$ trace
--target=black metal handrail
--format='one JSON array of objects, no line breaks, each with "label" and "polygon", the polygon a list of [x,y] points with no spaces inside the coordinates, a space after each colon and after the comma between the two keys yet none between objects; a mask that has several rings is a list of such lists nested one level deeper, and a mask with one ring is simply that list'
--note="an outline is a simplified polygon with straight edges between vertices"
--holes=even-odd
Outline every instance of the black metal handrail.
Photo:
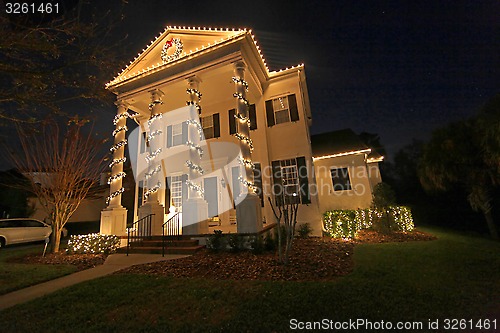
[{"label": "black metal handrail", "polygon": [[150,214],[132,223],[131,227],[127,227],[127,248],[126,255],[129,256],[129,250],[131,246],[131,239],[137,241],[141,241],[147,238],[151,238],[152,234],[152,217],[155,214]]},{"label": "black metal handrail", "polygon": [[[162,256],[166,255],[165,254],[165,251],[166,243],[170,241],[172,241],[176,238],[179,239],[180,237],[180,230],[179,232],[180,225],[179,212],[177,212],[170,218],[165,222],[163,223],[162,228],[163,237],[162,238]],[[167,241],[167,236],[169,236],[168,240]]]}]

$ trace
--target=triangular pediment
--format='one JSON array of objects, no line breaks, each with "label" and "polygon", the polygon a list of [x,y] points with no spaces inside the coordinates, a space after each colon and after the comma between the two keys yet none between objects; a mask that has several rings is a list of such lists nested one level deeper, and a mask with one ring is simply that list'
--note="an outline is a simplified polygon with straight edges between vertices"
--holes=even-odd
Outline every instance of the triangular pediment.
[{"label": "triangular pediment", "polygon": [[240,37],[248,32],[246,29],[222,29],[200,28],[189,28],[167,27],[163,32],[144,49],[137,56],[130,64],[119,73],[108,85],[113,85],[143,73],[158,69],[201,51],[205,51],[216,46]]}]

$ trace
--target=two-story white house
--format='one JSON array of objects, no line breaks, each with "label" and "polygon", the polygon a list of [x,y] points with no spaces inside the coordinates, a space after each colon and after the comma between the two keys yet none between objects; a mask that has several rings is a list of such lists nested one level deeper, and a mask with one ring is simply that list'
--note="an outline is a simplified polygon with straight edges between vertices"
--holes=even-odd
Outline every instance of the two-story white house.
[{"label": "two-story white house", "polygon": [[[153,214],[153,233],[161,234],[161,225],[175,214],[180,214],[182,233],[195,235],[212,233],[216,228],[225,232],[256,233],[276,221],[270,204],[298,202],[298,224],[308,222],[317,236],[321,234],[321,214],[317,195],[310,191],[315,182],[309,129],[312,119],[303,64],[278,71],[269,70],[251,31],[244,29],[224,29],[167,27],[105,87],[117,95],[113,152],[108,203],[101,215],[101,233],[125,235],[126,211],[121,202],[123,177],[133,177],[123,173],[124,151],[129,146],[137,184],[135,213],[136,219]],[[127,121],[129,117],[139,125],[137,133],[127,136]]]}]

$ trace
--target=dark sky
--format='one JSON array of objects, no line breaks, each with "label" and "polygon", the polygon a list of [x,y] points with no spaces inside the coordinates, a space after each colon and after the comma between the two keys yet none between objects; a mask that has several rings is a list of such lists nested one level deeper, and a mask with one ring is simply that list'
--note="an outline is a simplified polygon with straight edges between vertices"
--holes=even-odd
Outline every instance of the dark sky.
[{"label": "dark sky", "polygon": [[305,62],[313,116],[313,134],[349,127],[357,131],[377,132],[391,155],[414,138],[427,139],[431,130],[448,122],[473,115],[479,107],[500,90],[500,1],[300,1],[232,1],[228,2],[208,1],[130,1],[127,6],[123,28],[129,33],[130,59],[167,25],[253,28],[271,70]]}]

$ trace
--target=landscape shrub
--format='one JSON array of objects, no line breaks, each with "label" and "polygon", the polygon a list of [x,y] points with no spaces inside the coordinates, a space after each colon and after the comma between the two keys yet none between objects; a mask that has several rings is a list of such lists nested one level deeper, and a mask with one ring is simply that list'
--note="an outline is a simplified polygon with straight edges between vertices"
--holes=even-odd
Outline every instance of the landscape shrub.
[{"label": "landscape shrub", "polygon": [[67,254],[109,254],[115,252],[119,248],[120,244],[120,239],[118,236],[110,235],[105,235],[97,233],[91,233],[93,234],[81,235],[72,235],[68,242]]},{"label": "landscape shrub", "polygon": [[304,224],[300,224],[298,229],[297,232],[297,236],[304,239],[309,237],[312,231],[312,228],[311,228],[309,223],[302,223]]}]

